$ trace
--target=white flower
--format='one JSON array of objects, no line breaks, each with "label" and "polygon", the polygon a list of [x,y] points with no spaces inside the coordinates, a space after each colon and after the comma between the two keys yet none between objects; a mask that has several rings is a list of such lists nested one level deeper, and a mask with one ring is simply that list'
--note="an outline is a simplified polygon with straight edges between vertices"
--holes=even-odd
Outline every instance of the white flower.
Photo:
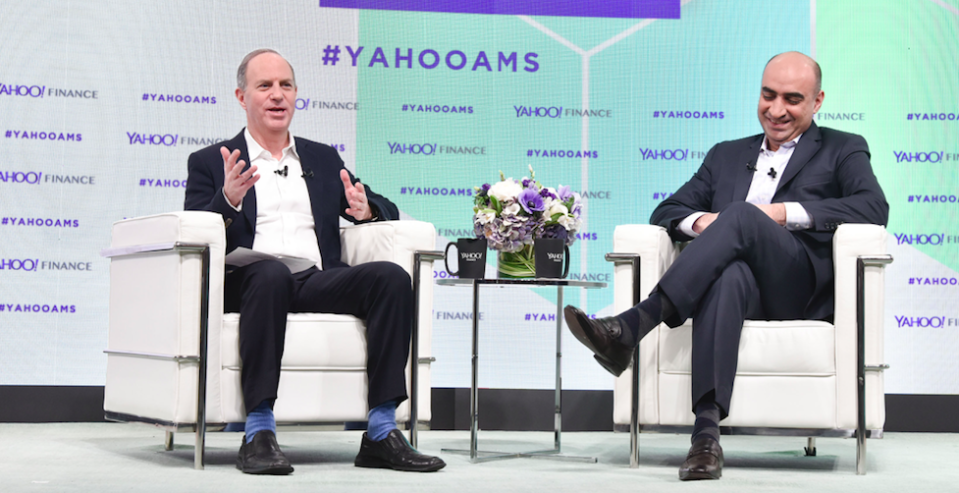
[{"label": "white flower", "polygon": [[567,230],[571,230],[575,226],[577,221],[571,216],[567,215],[563,215],[557,219],[557,223],[564,227]]},{"label": "white flower", "polygon": [[548,212],[548,211],[552,209],[554,205],[557,201],[553,199],[548,196],[544,197],[542,197],[544,207],[544,211]]},{"label": "white flower", "polygon": [[491,196],[495,197],[501,203],[511,199],[515,200],[523,190],[522,185],[511,178],[496,183],[491,186],[488,193]]},{"label": "white flower", "polygon": [[559,200],[553,202],[547,210],[546,216],[549,218],[556,214],[562,214],[562,216],[568,216],[568,210]]},{"label": "white flower", "polygon": [[[502,213],[504,220],[508,216],[517,216],[520,210],[520,205],[515,202],[503,208]],[[491,190],[492,193],[492,187]]]},{"label": "white flower", "polygon": [[476,221],[480,224],[484,225],[490,223],[496,216],[495,210],[484,209],[486,210],[481,211],[476,214]]}]

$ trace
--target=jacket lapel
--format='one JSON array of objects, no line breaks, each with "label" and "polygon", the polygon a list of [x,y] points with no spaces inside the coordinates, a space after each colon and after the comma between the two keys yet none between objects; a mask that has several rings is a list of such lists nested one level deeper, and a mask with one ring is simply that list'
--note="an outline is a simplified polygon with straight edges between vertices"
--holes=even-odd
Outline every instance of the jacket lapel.
[{"label": "jacket lapel", "polygon": [[[311,202],[310,206],[316,223],[318,217],[316,209],[319,201],[313,197],[320,197],[323,190],[321,180],[315,179],[316,171],[312,168],[313,161],[310,157],[310,146],[304,139],[295,139],[296,150],[300,161],[300,164],[303,174],[302,178],[305,182]],[[318,224],[314,225],[318,228]]]},{"label": "jacket lapel", "polygon": [[801,170],[812,158],[819,150],[821,146],[821,134],[816,124],[813,122],[800,139],[783,173],[783,175],[777,187],[776,194],[780,192]]},{"label": "jacket lapel", "polygon": [[316,168],[320,163],[313,158],[310,143],[303,139],[295,139],[296,147],[303,173],[311,204],[310,205],[314,221],[314,228],[319,240],[322,227],[322,223],[324,219],[323,210],[323,202],[322,198],[335,191],[329,189],[330,184],[319,178],[320,170]]},{"label": "jacket lapel", "polygon": [[754,174],[751,168],[755,168],[757,162],[763,135],[759,134],[751,143],[748,147],[743,150],[738,159],[733,165],[733,170],[735,178],[734,185],[733,201],[743,201],[746,199]]}]

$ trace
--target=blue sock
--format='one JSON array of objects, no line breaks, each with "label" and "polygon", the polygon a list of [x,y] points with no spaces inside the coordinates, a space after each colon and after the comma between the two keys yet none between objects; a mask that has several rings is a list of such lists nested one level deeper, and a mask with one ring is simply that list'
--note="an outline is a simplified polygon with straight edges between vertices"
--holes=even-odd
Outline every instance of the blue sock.
[{"label": "blue sock", "polygon": [[245,426],[246,438],[246,442],[250,443],[257,432],[267,430],[271,431],[275,433],[276,427],[274,415],[272,407],[273,401],[269,399],[263,401],[255,408],[247,413],[247,417]]},{"label": "blue sock", "polygon": [[397,403],[394,399],[377,406],[369,411],[368,418],[367,436],[374,441],[379,441],[385,438],[392,430],[397,428],[396,423],[395,412]]}]

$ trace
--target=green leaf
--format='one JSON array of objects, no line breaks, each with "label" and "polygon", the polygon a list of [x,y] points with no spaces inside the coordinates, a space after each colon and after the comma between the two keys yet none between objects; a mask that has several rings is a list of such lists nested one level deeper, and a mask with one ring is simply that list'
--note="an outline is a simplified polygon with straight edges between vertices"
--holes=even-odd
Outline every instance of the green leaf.
[{"label": "green leaf", "polygon": [[490,195],[489,198],[490,198],[491,206],[495,211],[498,216],[502,211],[502,207],[499,201],[494,196]]}]

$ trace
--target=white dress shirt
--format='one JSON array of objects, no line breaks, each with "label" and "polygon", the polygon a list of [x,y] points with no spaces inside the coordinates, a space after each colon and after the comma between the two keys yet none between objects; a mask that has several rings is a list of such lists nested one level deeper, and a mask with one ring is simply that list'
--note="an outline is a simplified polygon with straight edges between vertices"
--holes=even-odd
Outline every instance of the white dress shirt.
[{"label": "white dress shirt", "polygon": [[[770,204],[787,165],[802,134],[794,139],[781,145],[777,151],[770,151],[767,146],[766,138],[764,137],[751,184],[745,202],[758,205]],[[812,218],[799,202],[784,202],[786,214],[786,220],[785,229],[790,230],[799,230],[808,229],[812,224]],[[679,230],[689,236],[694,238],[700,235],[693,231],[693,225],[698,218],[707,212],[696,212],[686,217],[678,226]]]},{"label": "white dress shirt", "polygon": [[[290,134],[290,144],[283,149],[279,160],[257,143],[247,129],[244,133],[250,158],[250,164],[257,166],[260,179],[254,186],[256,199],[256,223],[253,250],[276,255],[298,257],[315,261],[317,268],[322,268],[322,259],[316,235],[310,197],[304,180],[299,156],[296,151],[294,137]],[[286,176],[276,172],[286,169]]]}]

